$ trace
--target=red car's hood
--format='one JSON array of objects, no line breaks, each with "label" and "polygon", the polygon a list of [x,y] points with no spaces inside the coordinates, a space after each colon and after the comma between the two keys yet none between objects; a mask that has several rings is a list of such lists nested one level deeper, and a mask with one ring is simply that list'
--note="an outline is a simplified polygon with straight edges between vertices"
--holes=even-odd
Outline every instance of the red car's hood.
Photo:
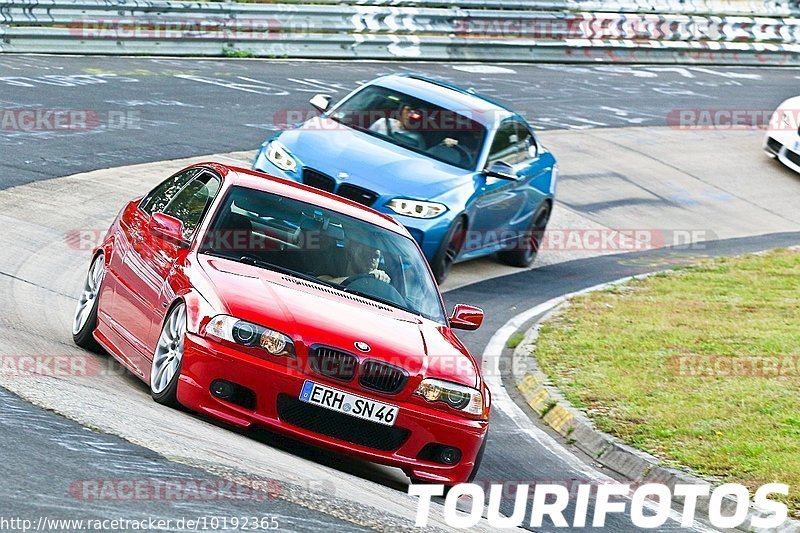
[{"label": "red car's hood", "polygon": [[257,267],[223,259],[201,255],[199,262],[214,287],[228,314],[288,334],[294,341],[300,357],[304,357],[311,345],[320,344],[359,354],[353,344],[358,341],[365,342],[371,347],[368,357],[388,361],[407,370],[411,376],[438,377],[475,387],[477,383],[477,370],[466,349],[448,328],[401,310],[323,286]]}]

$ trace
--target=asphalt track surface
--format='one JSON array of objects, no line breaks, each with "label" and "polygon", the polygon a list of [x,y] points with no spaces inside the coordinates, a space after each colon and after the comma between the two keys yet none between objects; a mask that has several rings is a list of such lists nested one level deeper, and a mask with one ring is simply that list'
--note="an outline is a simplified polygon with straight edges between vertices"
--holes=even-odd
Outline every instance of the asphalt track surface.
[{"label": "asphalt track surface", "polygon": [[507,104],[525,116],[536,128],[578,130],[601,127],[664,126],[676,110],[725,108],[771,111],[780,101],[796,94],[796,70],[738,68],[668,67],[521,65],[494,67],[424,63],[257,61],[253,60],[199,60],[25,56],[0,56],[0,109],[63,109],[91,111],[98,120],[97,127],[68,131],[26,131],[0,130],[0,188],[100,168],[253,148],[292,117],[312,112],[307,99],[321,91],[341,98],[360,83],[385,73],[409,72],[427,75],[468,87]]},{"label": "asphalt track surface", "polygon": [[[76,526],[57,527],[58,521],[68,516],[84,520],[146,520],[155,517],[174,520],[169,529],[175,530],[178,520],[204,520],[207,525],[228,516],[243,520],[248,517],[275,518],[276,523],[297,531],[317,531],[331,529],[344,532],[367,531],[350,523],[280,499],[281,487],[267,480],[245,484],[234,484],[200,469],[174,463],[145,448],[135,446],[117,437],[93,431],[71,421],[30,405],[0,388],[0,448],[3,452],[0,474],[5,481],[0,487],[0,499],[5,519],[9,514],[37,525],[43,517],[51,525],[46,529],[79,530]],[[152,494],[147,500],[134,498],[135,491]]]},{"label": "asphalt track surface", "polygon": [[[18,109],[34,107],[96,110],[99,117],[123,122],[75,132],[0,131],[0,188],[101,168],[240,149],[253,149],[290,110],[306,111],[308,98],[315,92],[342,94],[375,75],[406,70],[427,74],[476,88],[521,110],[538,128],[578,130],[627,126],[663,126],[670,111],[678,109],[715,108],[768,110],[795,92],[798,71],[775,69],[691,69],[656,67],[583,67],[508,65],[505,72],[474,73],[434,64],[208,61],[0,56],[0,107]],[[130,469],[166,476],[209,476],[201,472],[189,471],[146,450],[102,434],[90,433],[91,439],[71,438],[82,433],[78,426],[1,393],[3,475],[9,482],[0,500],[36,516],[49,509],[69,507],[108,517],[131,510],[119,504],[91,507],[68,496],[62,477],[72,480],[101,477],[106,459],[109,469],[119,468],[119,458],[131,456]],[[721,240],[691,249],[665,249],[564,262],[455,289],[444,294],[448,305],[458,302],[479,303],[488,313],[483,329],[462,336],[475,354],[482,354],[490,336],[512,316],[550,298],[621,277],[692,262],[710,255],[727,255],[799,243],[800,233],[782,232],[763,236]],[[478,480],[534,482],[586,480],[591,464],[565,462],[561,454],[544,453],[502,413],[495,412],[490,440]],[[299,517],[290,527],[298,529],[316,524],[340,525],[334,518],[285,505],[274,512]],[[608,527],[616,531],[633,530],[628,517],[611,515]],[[177,510],[148,507],[148,513],[176,516]],[[103,457],[95,451],[105,446],[114,449],[117,456]],[[196,506],[191,511],[204,514],[220,505]],[[58,445],[47,436],[62,433],[67,444]],[[29,502],[42,494],[46,498],[39,508]],[[65,476],[41,475],[58,468]],[[239,502],[244,513],[252,502]],[[597,213],[598,205],[586,210],[586,214]]]}]

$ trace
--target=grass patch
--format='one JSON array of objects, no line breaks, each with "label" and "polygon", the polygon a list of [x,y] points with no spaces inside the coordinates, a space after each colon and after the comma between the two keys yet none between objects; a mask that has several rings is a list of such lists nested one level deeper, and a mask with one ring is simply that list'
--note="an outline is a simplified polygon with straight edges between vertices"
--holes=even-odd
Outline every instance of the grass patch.
[{"label": "grass patch", "polygon": [[[800,251],[778,250],[767,254],[717,260],[682,269],[676,274],[634,280],[623,286],[575,298],[564,313],[543,325],[537,343],[536,360],[572,403],[585,409],[598,427],[641,449],[719,480],[742,483],[752,489],[770,481],[790,484],[790,515],[800,516],[800,278]],[[783,364],[777,376],[776,364]]]},{"label": "grass patch", "polygon": [[506,348],[510,349],[514,349],[519,346],[524,339],[525,338],[525,334],[521,332],[516,332],[511,335],[508,339],[506,343]]},{"label": "grass patch", "polygon": [[242,49],[230,46],[227,46],[222,48],[223,57],[230,58],[254,58],[255,54],[250,50]]}]

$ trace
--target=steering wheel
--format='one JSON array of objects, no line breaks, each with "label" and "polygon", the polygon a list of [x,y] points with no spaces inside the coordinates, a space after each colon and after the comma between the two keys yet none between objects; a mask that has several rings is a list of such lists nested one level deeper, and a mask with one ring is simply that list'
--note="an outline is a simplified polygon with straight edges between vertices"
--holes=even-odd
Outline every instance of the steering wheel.
[{"label": "steering wheel", "polygon": [[376,278],[371,274],[367,273],[365,274],[360,274],[349,277],[345,279],[340,283],[343,287],[347,287],[353,283],[363,279],[371,278],[377,281],[381,281]]},{"label": "steering wheel", "polygon": [[461,166],[472,166],[472,158],[468,151],[463,147],[459,144],[448,144],[443,141],[438,144],[437,147],[445,147],[449,149],[454,150],[459,153],[460,161],[465,164]]},{"label": "steering wheel", "polygon": [[382,299],[402,307],[408,307],[408,303],[401,293],[391,284],[376,278],[372,275],[367,273],[352,276],[342,281],[341,285],[345,287],[345,291],[351,291],[370,295]]}]

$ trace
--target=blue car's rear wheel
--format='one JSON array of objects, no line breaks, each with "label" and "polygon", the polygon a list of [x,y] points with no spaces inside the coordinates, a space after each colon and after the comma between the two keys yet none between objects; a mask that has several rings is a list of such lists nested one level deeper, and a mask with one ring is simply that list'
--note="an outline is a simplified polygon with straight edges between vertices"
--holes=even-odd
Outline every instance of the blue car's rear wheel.
[{"label": "blue car's rear wheel", "polygon": [[466,222],[464,217],[459,217],[452,224],[432,262],[431,266],[435,279],[440,284],[445,280],[462,249],[466,238]]},{"label": "blue car's rear wheel", "polygon": [[528,230],[513,249],[504,251],[498,253],[498,257],[502,262],[514,267],[529,267],[535,260],[541,245],[545,230],[548,224],[551,212],[551,208],[549,203],[545,202],[539,209],[533,217],[530,229]]}]

